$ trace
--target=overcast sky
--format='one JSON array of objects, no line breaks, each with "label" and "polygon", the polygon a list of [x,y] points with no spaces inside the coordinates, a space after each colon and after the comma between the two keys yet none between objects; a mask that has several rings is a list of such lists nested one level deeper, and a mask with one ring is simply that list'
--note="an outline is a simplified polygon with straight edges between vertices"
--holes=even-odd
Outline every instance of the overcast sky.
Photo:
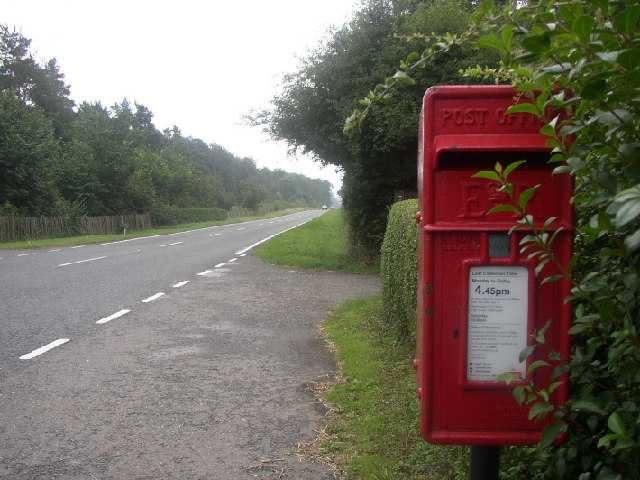
[{"label": "overcast sky", "polygon": [[254,109],[264,108],[277,91],[282,73],[296,70],[299,60],[316,47],[332,26],[339,27],[349,20],[358,0],[224,0],[174,0],[116,0],[98,2],[85,0],[23,0],[2,3],[0,22],[15,28],[32,41],[31,48],[38,60],[56,58],[77,105],[83,101],[99,102],[108,107],[127,99],[144,105],[154,113],[154,125],[160,130],[177,125],[184,135],[219,144],[238,157],[252,157],[260,167],[293,171],[332,182],[336,191],[340,186],[340,177],[332,166],[321,168],[319,164],[306,159],[288,159],[285,145],[271,141],[260,129],[241,125],[241,117]]}]

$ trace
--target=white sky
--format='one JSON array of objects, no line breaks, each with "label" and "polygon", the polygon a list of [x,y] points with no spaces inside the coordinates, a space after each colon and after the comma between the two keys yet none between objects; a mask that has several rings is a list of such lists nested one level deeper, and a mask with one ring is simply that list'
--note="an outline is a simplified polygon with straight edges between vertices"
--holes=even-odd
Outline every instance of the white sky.
[{"label": "white sky", "polygon": [[86,0],[22,0],[1,2],[0,22],[15,28],[32,41],[31,50],[38,60],[55,58],[76,103],[100,101],[103,106],[110,107],[126,98],[132,103],[136,101],[153,111],[155,125],[159,131],[176,124],[183,134],[221,145],[238,157],[250,157],[261,167],[298,172],[311,177],[329,180],[336,191],[340,188],[341,176],[332,165],[322,169],[320,164],[304,158],[294,159],[287,156],[285,144],[271,141],[260,129],[241,125],[241,117],[252,110],[267,107],[271,98],[277,93],[281,74],[296,70],[300,59],[317,46],[331,26],[339,27],[350,19],[359,2],[355,0],[179,0],[114,0],[101,2]]}]

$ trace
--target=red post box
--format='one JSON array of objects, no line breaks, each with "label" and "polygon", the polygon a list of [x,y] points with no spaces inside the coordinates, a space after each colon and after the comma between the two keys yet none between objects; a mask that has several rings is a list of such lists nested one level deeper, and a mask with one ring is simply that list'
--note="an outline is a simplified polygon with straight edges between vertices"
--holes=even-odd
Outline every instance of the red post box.
[{"label": "red post box", "polygon": [[[486,215],[490,209],[509,200],[497,182],[471,176],[481,170],[493,170],[497,161],[505,166],[514,161],[527,160],[508,176],[516,194],[540,184],[526,208],[540,228],[549,217],[556,217],[548,231],[561,229],[554,242],[554,253],[565,266],[571,258],[573,238],[572,179],[566,175],[552,175],[546,136],[539,134],[542,122],[532,114],[506,114],[506,110],[515,103],[516,92],[509,86],[446,86],[427,89],[421,116],[418,165],[421,233],[420,237],[416,368],[418,389],[421,405],[421,428],[424,438],[432,443],[497,446],[534,444],[539,442],[542,430],[549,420],[538,422],[529,419],[529,405],[519,405],[513,395],[514,384],[495,381],[501,373],[516,373],[539,387],[549,386],[552,368],[537,368],[527,378],[527,366],[537,359],[548,360],[547,353],[539,349],[523,363],[519,362],[519,354],[528,344],[530,335],[554,319],[546,334],[546,340],[564,359],[568,358],[571,309],[564,301],[571,288],[566,281],[541,283],[535,276],[535,259],[527,260],[528,253],[521,253],[520,240],[527,232],[518,230],[508,233],[517,220],[511,211]],[[566,383],[553,392],[552,401],[561,405],[566,402],[568,388]],[[555,272],[549,263],[540,274],[540,279]]]}]

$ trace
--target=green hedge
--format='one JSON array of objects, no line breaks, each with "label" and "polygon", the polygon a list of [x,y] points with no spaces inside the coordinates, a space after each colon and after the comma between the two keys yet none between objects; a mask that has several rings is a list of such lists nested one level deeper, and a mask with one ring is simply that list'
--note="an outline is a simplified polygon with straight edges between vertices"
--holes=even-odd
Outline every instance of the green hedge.
[{"label": "green hedge", "polygon": [[415,218],[418,208],[418,201],[414,199],[395,203],[391,208],[381,251],[381,265],[383,316],[383,320],[396,334],[399,339],[409,341],[415,339],[417,279],[418,245],[418,236],[419,228]]},{"label": "green hedge", "polygon": [[158,205],[153,208],[151,214],[152,222],[153,226],[164,226],[185,224],[202,222],[227,220],[227,213],[224,209],[218,208],[180,208],[164,205]]}]

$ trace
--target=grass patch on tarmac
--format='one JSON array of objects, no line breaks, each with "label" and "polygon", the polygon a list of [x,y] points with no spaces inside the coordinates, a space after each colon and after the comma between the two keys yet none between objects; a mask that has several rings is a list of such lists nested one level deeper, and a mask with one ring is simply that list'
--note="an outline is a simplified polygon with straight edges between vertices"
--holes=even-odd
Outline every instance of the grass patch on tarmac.
[{"label": "grass patch on tarmac", "polygon": [[325,395],[331,410],[328,423],[323,430],[327,435],[322,444],[322,454],[333,459],[348,478],[369,479],[407,479],[436,480],[467,479],[468,457],[466,447],[431,445],[422,440],[419,430],[419,405],[415,391],[415,373],[412,366],[415,350],[409,345],[398,345],[380,323],[381,297],[375,297],[342,303],[323,323],[329,342],[335,346],[337,360],[341,366],[342,379]]},{"label": "grass patch on tarmac", "polygon": [[341,209],[333,209],[299,227],[288,231],[275,237],[267,243],[255,250],[253,254],[265,262],[293,267],[316,270],[350,272],[359,273],[375,273],[380,272],[378,266],[368,266],[357,262],[350,258],[348,251],[348,245],[344,233],[344,223]]}]

